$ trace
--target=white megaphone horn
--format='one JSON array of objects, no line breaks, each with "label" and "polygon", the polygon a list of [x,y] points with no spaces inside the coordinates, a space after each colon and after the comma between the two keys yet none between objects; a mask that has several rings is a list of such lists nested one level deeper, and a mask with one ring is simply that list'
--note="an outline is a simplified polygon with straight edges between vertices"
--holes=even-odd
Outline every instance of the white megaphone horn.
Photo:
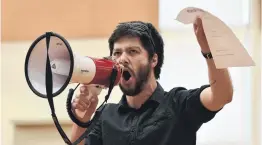
[{"label": "white megaphone horn", "polygon": [[[73,53],[69,44],[63,37],[58,34],[52,32],[47,44],[46,34],[41,36],[33,42],[27,54],[25,62],[25,74],[27,82],[31,90],[37,95],[41,97],[46,98],[47,97],[46,88],[46,74],[47,52],[47,46],[49,47],[48,50],[49,59],[52,73],[52,82],[53,80],[52,89],[53,97],[58,95],[71,83],[76,83],[99,87],[100,88],[108,88],[110,84],[110,79],[113,67],[117,68],[117,74],[116,79],[114,85],[117,85],[119,83],[121,72],[120,68],[116,66],[115,62],[109,59],[103,58],[96,58],[85,56],[81,56]],[[98,94],[101,92],[101,89],[96,89],[92,92]],[[92,49],[89,50],[92,51]]]}]

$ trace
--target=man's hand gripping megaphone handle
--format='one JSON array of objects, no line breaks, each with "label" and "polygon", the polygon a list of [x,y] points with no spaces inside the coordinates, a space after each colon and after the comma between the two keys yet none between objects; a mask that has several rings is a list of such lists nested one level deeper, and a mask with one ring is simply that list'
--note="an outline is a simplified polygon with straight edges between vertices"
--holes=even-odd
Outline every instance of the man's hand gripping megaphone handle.
[{"label": "man's hand gripping megaphone handle", "polygon": [[[101,92],[104,87],[100,85],[90,84],[91,85],[86,85],[87,87],[88,92],[89,92],[88,94],[92,96],[96,96],[100,95]],[[86,113],[86,111],[81,111],[77,109],[74,111],[77,113],[79,118],[83,119]],[[90,102],[89,106],[91,104]],[[89,107],[90,106],[86,107],[89,108]]]},{"label": "man's hand gripping megaphone handle", "polygon": [[[92,129],[93,128],[95,124],[94,122],[95,122],[99,119],[102,112],[105,107],[105,103],[107,103],[107,99],[108,100],[114,86],[115,81],[117,76],[117,70],[115,65],[112,69],[112,71],[110,79],[110,84],[108,88],[108,92],[106,96],[105,95],[105,99],[101,105],[97,108],[92,120],[89,121],[85,123],[78,120],[77,119],[74,115],[74,112],[73,114],[71,103],[74,92],[77,87],[80,85],[78,84],[75,88],[75,89],[70,89],[69,90],[67,101],[67,109],[69,116],[73,122],[77,124],[79,126],[85,128],[89,127],[88,128],[72,145],[76,145],[77,144],[83,140],[87,134],[89,134]],[[102,88],[95,88],[96,91],[93,92],[99,92],[101,92]],[[66,140],[64,137],[64,141],[66,142]],[[97,90],[101,89],[100,90],[100,91]]]}]

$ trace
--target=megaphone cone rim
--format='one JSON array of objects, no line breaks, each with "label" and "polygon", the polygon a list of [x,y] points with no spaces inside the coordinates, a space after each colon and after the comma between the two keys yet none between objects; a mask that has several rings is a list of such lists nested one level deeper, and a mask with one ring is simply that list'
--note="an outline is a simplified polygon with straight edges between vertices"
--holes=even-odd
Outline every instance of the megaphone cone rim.
[{"label": "megaphone cone rim", "polygon": [[[52,94],[54,95],[51,97],[55,97],[62,93],[66,88],[68,85],[71,79],[73,73],[74,63],[74,56],[70,45],[65,38],[58,34],[57,33],[51,32],[51,36],[53,36],[57,37],[63,41],[66,46],[68,51],[69,51],[70,61],[70,69],[69,74],[67,79],[60,89],[56,92]],[[25,73],[25,75],[26,81],[29,87],[33,92],[34,93],[38,96],[43,98],[47,98],[47,95],[43,94],[39,92],[35,89],[30,81],[28,74],[28,64],[31,53],[38,42],[45,38],[46,38],[46,34],[42,34],[44,35],[39,36],[30,46],[26,56],[24,69]]]}]

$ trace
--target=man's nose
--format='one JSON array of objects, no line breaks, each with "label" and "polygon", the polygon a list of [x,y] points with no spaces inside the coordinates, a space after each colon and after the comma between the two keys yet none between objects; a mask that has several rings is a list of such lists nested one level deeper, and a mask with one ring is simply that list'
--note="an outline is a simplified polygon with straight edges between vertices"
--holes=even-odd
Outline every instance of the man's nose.
[{"label": "man's nose", "polygon": [[121,64],[125,66],[128,65],[128,58],[125,53],[121,53],[123,54],[119,57],[119,64]]}]

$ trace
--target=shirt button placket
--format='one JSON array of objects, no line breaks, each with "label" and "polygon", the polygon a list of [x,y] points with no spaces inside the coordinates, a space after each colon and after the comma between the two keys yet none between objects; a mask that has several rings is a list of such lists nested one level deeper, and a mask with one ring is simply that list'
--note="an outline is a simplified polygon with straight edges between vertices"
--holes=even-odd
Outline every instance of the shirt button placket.
[{"label": "shirt button placket", "polygon": [[138,116],[134,116],[134,123],[131,129],[131,138],[130,145],[134,145],[135,144],[136,132],[136,127]]},{"label": "shirt button placket", "polygon": [[134,144],[135,140],[135,129],[134,125],[131,129],[131,144]]}]

